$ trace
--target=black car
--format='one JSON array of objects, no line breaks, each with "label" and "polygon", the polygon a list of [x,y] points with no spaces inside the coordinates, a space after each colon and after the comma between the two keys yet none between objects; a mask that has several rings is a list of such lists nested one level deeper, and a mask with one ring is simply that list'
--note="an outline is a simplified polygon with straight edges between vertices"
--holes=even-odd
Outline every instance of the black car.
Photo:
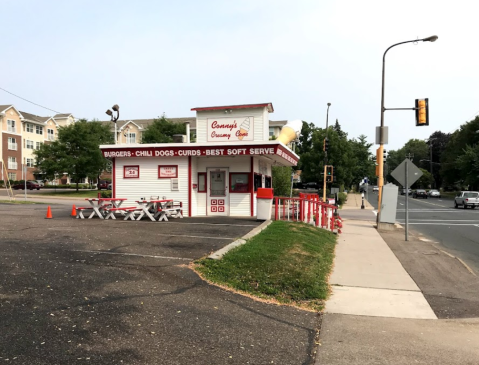
[{"label": "black car", "polygon": [[427,199],[428,196],[426,191],[424,190],[419,189],[415,191],[414,190],[413,197],[414,198],[422,198]]}]

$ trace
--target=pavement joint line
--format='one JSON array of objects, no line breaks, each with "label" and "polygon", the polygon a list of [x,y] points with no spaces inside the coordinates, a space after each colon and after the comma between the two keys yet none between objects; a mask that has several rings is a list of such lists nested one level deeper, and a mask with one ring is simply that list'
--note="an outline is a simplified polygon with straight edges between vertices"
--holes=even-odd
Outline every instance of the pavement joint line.
[{"label": "pavement joint line", "polygon": [[149,258],[166,259],[179,260],[192,261],[195,259],[187,258],[170,257],[166,256],[148,255],[129,253],[125,253],[113,252],[105,251],[85,250],[71,250],[69,251],[75,252],[79,252],[97,254],[103,254],[116,255],[129,256],[142,257]]},{"label": "pavement joint line", "polygon": [[257,227],[257,225],[240,225],[236,224],[218,223],[192,223],[188,222],[184,223],[178,222],[170,222],[174,224],[185,225],[203,225],[222,226],[232,226],[237,227],[235,226],[242,227]]},{"label": "pavement joint line", "polygon": [[178,237],[198,238],[203,238],[221,240],[228,240],[236,238],[237,237],[216,237],[202,236],[184,235],[165,234],[158,233],[157,235],[159,236]]},{"label": "pavement joint line", "polygon": [[349,287],[354,288],[372,289],[383,290],[393,291],[410,292],[423,292],[419,289],[417,290],[407,289],[387,288],[372,287],[362,286],[349,285],[335,284],[331,284],[331,286],[347,288]]}]

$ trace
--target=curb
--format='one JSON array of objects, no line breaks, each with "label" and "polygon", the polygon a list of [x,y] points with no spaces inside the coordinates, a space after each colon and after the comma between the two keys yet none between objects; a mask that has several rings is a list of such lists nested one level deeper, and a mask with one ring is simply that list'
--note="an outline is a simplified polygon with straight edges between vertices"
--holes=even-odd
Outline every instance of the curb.
[{"label": "curb", "polygon": [[242,237],[227,245],[221,249],[215,252],[208,256],[209,259],[219,260],[228,252],[234,248],[242,245],[246,243],[248,239],[249,239],[260,233],[263,230],[273,222],[271,220],[267,220],[257,227]]}]

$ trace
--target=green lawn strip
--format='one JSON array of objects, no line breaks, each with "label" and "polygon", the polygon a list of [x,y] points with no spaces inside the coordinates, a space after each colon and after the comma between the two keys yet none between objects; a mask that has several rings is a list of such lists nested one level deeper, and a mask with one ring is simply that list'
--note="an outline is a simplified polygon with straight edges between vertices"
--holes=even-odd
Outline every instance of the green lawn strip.
[{"label": "green lawn strip", "polygon": [[196,268],[207,280],[258,296],[262,298],[275,299],[282,303],[295,304],[308,307],[316,310],[321,310],[323,302],[327,297],[329,292],[328,279],[334,256],[334,249],[336,238],[332,233],[307,224],[279,221],[275,221],[259,234],[252,238],[245,244],[229,252],[220,260],[203,259],[196,262]]},{"label": "green lawn strip", "polygon": [[95,198],[99,195],[98,194],[99,191],[95,190],[94,191],[90,190],[79,190],[78,192],[76,191],[62,191],[56,192],[52,191],[44,192],[36,194],[36,195],[43,196],[52,196],[73,197]]},{"label": "green lawn strip", "polygon": [[20,200],[0,200],[0,203],[5,204],[44,204],[44,203],[28,201]]}]

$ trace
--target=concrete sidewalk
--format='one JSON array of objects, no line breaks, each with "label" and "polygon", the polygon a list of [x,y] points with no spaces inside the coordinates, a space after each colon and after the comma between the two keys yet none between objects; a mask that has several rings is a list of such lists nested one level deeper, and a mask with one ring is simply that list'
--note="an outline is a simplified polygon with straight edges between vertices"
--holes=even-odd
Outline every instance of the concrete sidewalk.
[{"label": "concrete sidewalk", "polygon": [[[358,210],[344,215],[343,233],[338,236],[333,272],[330,278],[332,289],[331,297],[326,303],[322,321],[316,365],[333,364],[405,364],[478,364],[479,354],[479,319],[457,320],[438,320],[421,291],[375,228],[375,220],[371,220],[365,210],[361,210],[361,194],[350,194],[343,209]],[[373,209],[368,203],[365,209]],[[347,215],[356,219],[347,219]]]}]

